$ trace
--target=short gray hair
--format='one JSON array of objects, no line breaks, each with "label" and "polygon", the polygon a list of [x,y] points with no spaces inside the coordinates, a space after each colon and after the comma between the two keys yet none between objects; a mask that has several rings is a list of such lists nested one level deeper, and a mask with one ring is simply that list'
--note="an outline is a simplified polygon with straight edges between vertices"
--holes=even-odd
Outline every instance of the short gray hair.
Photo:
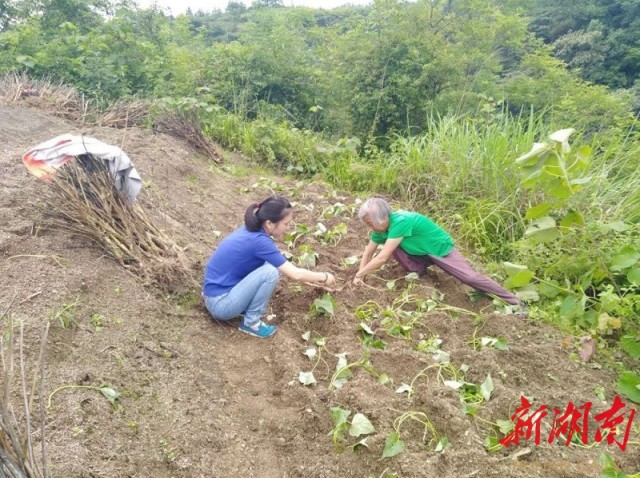
[{"label": "short gray hair", "polygon": [[359,208],[358,217],[361,221],[366,215],[374,224],[379,225],[389,218],[389,216],[392,211],[391,206],[382,198],[376,196],[365,201],[363,205]]}]

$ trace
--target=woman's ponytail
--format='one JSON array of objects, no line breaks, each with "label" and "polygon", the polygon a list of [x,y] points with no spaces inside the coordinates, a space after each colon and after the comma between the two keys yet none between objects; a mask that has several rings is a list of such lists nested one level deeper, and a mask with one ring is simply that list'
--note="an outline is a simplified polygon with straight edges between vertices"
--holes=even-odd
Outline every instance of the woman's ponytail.
[{"label": "woman's ponytail", "polygon": [[260,228],[262,223],[259,218],[258,215],[260,204],[254,203],[249,206],[245,212],[244,218],[244,222],[247,230],[254,232],[258,231]]},{"label": "woman's ponytail", "polygon": [[268,220],[274,223],[278,222],[286,216],[292,207],[288,200],[282,197],[272,196],[259,203],[252,203],[247,209],[244,216],[245,227],[251,232],[255,232],[259,231],[263,223]]}]

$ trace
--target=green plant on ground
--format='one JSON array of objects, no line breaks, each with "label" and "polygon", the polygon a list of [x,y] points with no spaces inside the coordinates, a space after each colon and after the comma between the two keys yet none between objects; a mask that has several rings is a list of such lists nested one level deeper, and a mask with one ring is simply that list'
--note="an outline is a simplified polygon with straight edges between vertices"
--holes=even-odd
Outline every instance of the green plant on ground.
[{"label": "green plant on ground", "polygon": [[340,202],[336,202],[336,203],[324,208],[320,216],[321,219],[330,219],[338,217],[349,214],[349,209],[344,204]]},{"label": "green plant on ground", "polygon": [[611,455],[607,453],[603,453],[600,457],[600,464],[602,468],[600,478],[640,478],[640,472],[628,474],[622,472]]},{"label": "green plant on ground", "polygon": [[315,299],[310,308],[310,314],[313,316],[320,316],[333,317],[337,306],[335,299],[328,292],[318,299]]},{"label": "green plant on ground", "polygon": [[404,442],[401,438],[401,430],[403,425],[408,421],[418,422],[423,428],[423,432],[421,444],[427,448],[436,451],[443,451],[450,445],[446,437],[441,437],[425,413],[418,411],[411,410],[403,413],[395,419],[393,425],[394,431],[388,435],[385,440],[385,446],[382,454],[382,458],[389,458],[397,455],[405,451],[405,446]]},{"label": "green plant on ground", "polygon": [[163,455],[166,462],[170,464],[174,463],[178,459],[179,453],[166,439],[161,439],[159,443],[161,451]]},{"label": "green plant on ground", "polygon": [[49,395],[46,408],[50,408],[53,396],[60,392],[60,391],[72,389],[79,389],[92,390],[99,391],[109,402],[116,410],[120,410],[121,406],[117,401],[121,394],[115,390],[107,385],[98,386],[84,385],[66,385],[57,388]]},{"label": "green plant on ground", "polygon": [[302,339],[308,343],[303,354],[307,356],[314,364],[311,370],[308,372],[301,371],[299,375],[299,381],[304,385],[311,385],[317,383],[314,373],[318,365],[323,362],[326,367],[327,368],[327,380],[331,374],[331,369],[327,361],[325,360],[324,355],[332,355],[337,357],[339,355],[328,350],[326,346],[327,341],[325,337],[319,337],[311,338],[311,331],[307,331],[302,335]]},{"label": "green plant on ground", "polygon": [[[595,169],[592,150],[587,144],[572,148],[568,141],[575,130],[565,129],[551,134],[547,143],[534,143],[530,152],[515,159],[523,175],[523,185],[538,193],[539,200],[527,210],[526,218],[530,221],[523,238],[514,247],[523,264],[505,263],[509,277],[505,284],[523,298],[542,301],[541,315],[563,327],[581,333],[587,332],[602,344],[613,350],[621,349],[632,357],[627,366],[633,368],[640,354],[640,346],[637,341],[627,338],[640,336],[640,225],[622,222],[615,205],[601,202],[601,198],[613,199],[604,191],[622,180],[609,169]],[[628,169],[630,182],[640,184],[640,168]],[[590,174],[590,169],[594,169],[602,174]],[[606,348],[601,346],[599,350],[607,352]]]},{"label": "green plant on ground", "polygon": [[59,322],[63,329],[66,329],[70,327],[76,327],[78,324],[76,313],[77,308],[80,306],[81,302],[79,298],[74,301],[70,303],[62,305],[62,308],[53,312],[51,320]]},{"label": "green plant on ground", "polygon": [[176,301],[177,306],[181,308],[189,309],[193,309],[200,305],[202,301],[202,299],[199,291],[195,290],[190,290],[177,296]]},{"label": "green plant on ground", "polygon": [[319,254],[315,251],[311,245],[307,244],[303,244],[300,248],[297,260],[298,265],[305,268],[310,268],[315,267],[319,258]]},{"label": "green plant on ground", "polygon": [[[346,432],[350,437],[358,438],[363,435],[367,435],[375,432],[375,428],[367,417],[361,413],[356,413],[353,417],[350,424],[348,419],[352,411],[343,409],[339,407],[332,407],[330,411],[334,427],[329,433],[332,438],[332,442],[336,451],[339,452],[343,451],[347,442]],[[354,450],[359,446],[367,446],[366,437],[349,446]]]},{"label": "green plant on ground", "polygon": [[346,358],[347,353],[335,354],[338,358],[336,369],[329,383],[329,388],[334,388],[339,389],[344,385],[353,374],[353,370],[356,368],[362,368],[372,375],[375,378],[379,380],[383,374],[377,372],[371,363],[368,350],[365,349],[361,358],[356,361],[349,363]]},{"label": "green plant on ground", "polygon": [[95,313],[91,315],[90,321],[91,323],[94,327],[96,332],[100,332],[103,329],[105,321],[105,317],[98,313]]},{"label": "green plant on ground", "polygon": [[309,234],[311,230],[310,226],[303,224],[296,224],[293,231],[287,232],[284,238],[284,242],[290,250],[296,247],[296,244],[300,238],[307,234]]},{"label": "green plant on ground", "polygon": [[347,232],[347,227],[345,223],[341,223],[337,225],[330,229],[327,229],[323,223],[319,222],[317,225],[316,231],[314,232],[314,236],[318,238],[323,245],[337,245],[344,234],[345,235]]}]

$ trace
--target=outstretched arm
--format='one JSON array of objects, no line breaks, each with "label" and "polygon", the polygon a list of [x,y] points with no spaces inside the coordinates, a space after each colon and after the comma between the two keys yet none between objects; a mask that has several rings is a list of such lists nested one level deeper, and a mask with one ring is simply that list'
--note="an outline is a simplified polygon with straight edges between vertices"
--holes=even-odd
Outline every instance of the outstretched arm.
[{"label": "outstretched arm", "polygon": [[366,245],[362,255],[358,272],[359,272],[372,260],[373,256],[379,245],[376,243],[370,240],[368,244]]},{"label": "outstretched arm", "polygon": [[371,255],[376,251],[372,244],[378,246],[372,241],[366,246],[365,250],[359,271],[355,275],[354,283],[365,275],[376,270],[387,262],[401,242],[403,238],[399,238],[387,239],[382,249],[375,257],[371,258]]},{"label": "outstretched arm", "polygon": [[295,266],[295,265],[288,261],[278,268],[283,274],[292,279],[297,281],[314,282],[325,284],[332,287],[335,283],[335,278],[333,274],[326,272],[317,272]]}]

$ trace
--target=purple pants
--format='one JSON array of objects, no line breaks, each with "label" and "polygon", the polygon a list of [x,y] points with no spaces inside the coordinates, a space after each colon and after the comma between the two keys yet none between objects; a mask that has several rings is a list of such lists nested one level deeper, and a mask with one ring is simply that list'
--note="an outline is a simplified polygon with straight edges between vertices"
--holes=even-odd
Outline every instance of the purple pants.
[{"label": "purple pants", "polygon": [[481,292],[497,296],[506,302],[515,305],[520,303],[518,298],[493,280],[475,271],[457,248],[453,248],[451,252],[445,257],[438,257],[429,255],[419,256],[409,255],[398,247],[393,254],[394,258],[408,271],[420,274],[424,273],[426,267],[434,264],[457,279],[461,282]]}]

